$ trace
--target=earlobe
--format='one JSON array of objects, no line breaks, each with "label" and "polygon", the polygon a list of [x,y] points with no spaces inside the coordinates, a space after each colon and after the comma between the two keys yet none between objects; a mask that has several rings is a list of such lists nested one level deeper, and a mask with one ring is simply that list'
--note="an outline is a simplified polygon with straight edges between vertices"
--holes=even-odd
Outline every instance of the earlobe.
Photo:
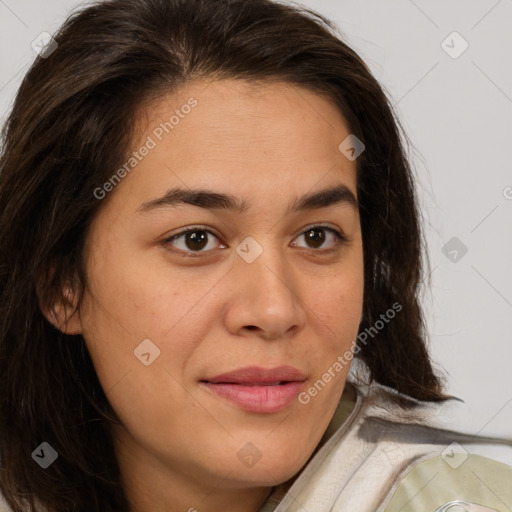
[{"label": "earlobe", "polygon": [[66,306],[59,303],[53,307],[51,311],[47,314],[43,312],[48,321],[61,332],[68,335],[82,334],[82,329],[79,311],[77,309]]},{"label": "earlobe", "polygon": [[63,333],[69,335],[82,334],[82,328],[79,310],[77,307],[77,298],[72,286],[68,284],[63,288],[63,297],[58,297],[54,303],[49,307],[44,307],[40,300],[40,307],[43,314],[48,321],[56,328]]}]

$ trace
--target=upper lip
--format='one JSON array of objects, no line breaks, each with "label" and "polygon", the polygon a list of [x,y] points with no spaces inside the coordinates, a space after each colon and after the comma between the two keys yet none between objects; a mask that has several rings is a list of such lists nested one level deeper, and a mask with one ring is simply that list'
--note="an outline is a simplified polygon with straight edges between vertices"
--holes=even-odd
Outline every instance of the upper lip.
[{"label": "upper lip", "polygon": [[285,365],[267,369],[255,366],[245,367],[202,380],[211,383],[257,384],[273,384],[283,382],[300,382],[305,381],[307,377],[303,372],[296,368],[288,365]]}]

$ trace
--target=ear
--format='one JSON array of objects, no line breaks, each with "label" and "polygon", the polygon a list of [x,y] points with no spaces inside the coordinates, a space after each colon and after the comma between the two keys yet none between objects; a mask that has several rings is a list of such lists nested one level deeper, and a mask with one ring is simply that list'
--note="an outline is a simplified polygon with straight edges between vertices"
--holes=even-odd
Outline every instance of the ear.
[{"label": "ear", "polygon": [[62,295],[55,298],[55,300],[49,304],[44,304],[39,296],[40,307],[43,314],[50,323],[61,332],[68,335],[82,334],[82,325],[79,310],[77,307],[78,302],[77,295],[71,283],[68,282],[63,286]]}]

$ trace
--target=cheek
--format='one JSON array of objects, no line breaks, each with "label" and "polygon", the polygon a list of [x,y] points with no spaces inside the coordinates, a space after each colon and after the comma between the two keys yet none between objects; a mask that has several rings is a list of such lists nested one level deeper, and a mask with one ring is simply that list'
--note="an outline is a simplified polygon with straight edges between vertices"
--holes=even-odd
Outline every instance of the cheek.
[{"label": "cheek", "polygon": [[343,337],[351,334],[356,336],[362,314],[364,286],[364,275],[362,267],[356,267],[352,269],[347,269],[337,273],[330,278],[320,280],[310,288],[308,302],[311,302],[315,315],[320,319],[331,334],[339,334]]},{"label": "cheek", "polygon": [[[175,395],[180,393],[180,388],[172,378],[183,381],[183,373],[201,341],[205,338],[211,324],[218,316],[212,290],[205,298],[205,290],[213,289],[220,279],[217,275],[202,274],[199,286],[190,286],[190,276],[179,272],[170,272],[168,266],[150,265],[140,265],[128,258],[117,257],[104,261],[103,267],[90,265],[89,290],[84,299],[81,310],[83,336],[103,388],[108,396],[109,391],[130,388],[128,395],[135,399],[146,384],[151,382],[151,391],[147,396],[158,394],[156,390],[174,390]],[[119,407],[123,407],[123,395],[110,397]],[[144,357],[151,362],[149,366],[144,365]],[[169,373],[161,372],[164,367]]]},{"label": "cheek", "polygon": [[94,294],[98,299],[112,314],[114,320],[131,333],[142,339],[146,337],[165,338],[173,331],[180,330],[183,320],[197,316],[199,311],[207,312],[204,302],[208,303],[210,295],[225,278],[226,270],[225,266],[212,267],[206,271],[200,267],[180,268],[157,251],[148,256],[140,252],[118,249],[115,254],[115,258],[111,257],[104,267],[95,273],[94,286]]},{"label": "cheek", "polygon": [[308,299],[305,304],[310,311],[309,317],[311,322],[316,323],[313,328],[319,335],[315,344],[309,344],[304,348],[308,358],[315,370],[315,374],[319,376],[333,366],[336,362],[342,360],[343,370],[337,366],[335,373],[337,377],[334,384],[329,386],[334,395],[340,390],[352,359],[352,354],[357,336],[361,319],[363,307],[364,279],[363,265],[355,258],[356,264],[347,266],[334,274],[329,279],[325,278],[310,281]]}]

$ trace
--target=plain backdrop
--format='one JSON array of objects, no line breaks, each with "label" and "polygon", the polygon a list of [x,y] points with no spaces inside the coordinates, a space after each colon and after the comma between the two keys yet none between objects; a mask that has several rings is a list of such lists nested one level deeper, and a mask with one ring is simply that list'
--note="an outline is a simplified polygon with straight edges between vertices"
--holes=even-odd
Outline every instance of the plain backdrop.
[{"label": "plain backdrop", "polygon": [[[497,433],[512,438],[512,52],[512,0],[304,0],[302,4],[319,12],[336,23],[347,43],[357,51],[386,90],[413,145],[411,156],[418,178],[418,186],[426,230],[431,271],[430,286],[423,297],[431,340],[431,351],[440,371],[445,371],[449,392],[463,398],[478,415],[482,432]],[[23,75],[36,55],[30,44],[44,31],[54,33],[73,7],[84,3],[68,0],[0,0],[0,119],[4,120]]]}]

